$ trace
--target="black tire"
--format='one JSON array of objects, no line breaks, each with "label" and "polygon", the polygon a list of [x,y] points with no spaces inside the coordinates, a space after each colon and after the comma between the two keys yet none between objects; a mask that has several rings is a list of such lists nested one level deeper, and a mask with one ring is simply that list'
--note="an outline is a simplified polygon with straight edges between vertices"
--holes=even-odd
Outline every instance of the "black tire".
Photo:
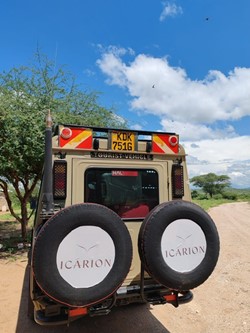
[{"label": "black tire", "polygon": [[[129,271],[132,259],[132,245],[129,233],[125,225],[118,215],[106,207],[96,204],[86,203],[68,207],[62,210],[48,220],[42,228],[37,236],[34,246],[32,261],[33,270],[35,279],[40,288],[51,298],[60,303],[70,306],[85,306],[98,303],[112,295],[117,290],[124,280]],[[92,282],[96,275],[93,271],[97,271],[99,267],[103,268],[105,263],[108,270],[99,282]],[[112,260],[104,258],[100,259],[103,255],[103,246],[111,246],[114,251]],[[65,278],[64,274],[71,274],[81,274],[81,279],[76,287],[71,279],[71,275]],[[76,251],[76,254],[70,260],[64,261],[63,251]],[[97,238],[96,231],[108,239],[108,244],[101,244]],[[86,239],[80,243],[79,239],[75,243],[75,238],[71,240],[73,249],[67,246],[67,241],[73,237],[82,237]],[[92,232],[93,237],[88,237],[88,232]],[[100,252],[96,256],[94,252]],[[86,278],[89,282],[84,282]]]},{"label": "black tire", "polygon": [[181,291],[188,290],[196,287],[203,283],[211,274],[214,269],[218,259],[219,253],[219,236],[215,224],[208,214],[198,206],[192,203],[183,201],[174,201],[157,205],[144,220],[139,233],[138,244],[139,253],[146,270],[156,281],[169,288]]}]

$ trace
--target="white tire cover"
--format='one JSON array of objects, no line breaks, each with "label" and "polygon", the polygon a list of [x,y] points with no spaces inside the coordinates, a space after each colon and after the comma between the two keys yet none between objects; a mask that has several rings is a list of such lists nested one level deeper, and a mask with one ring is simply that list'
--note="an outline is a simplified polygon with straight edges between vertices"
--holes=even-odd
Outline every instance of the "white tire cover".
[{"label": "white tire cover", "polygon": [[185,201],[180,200],[163,203],[154,208],[145,219],[141,227],[138,239],[138,247],[141,260],[147,271],[155,280],[169,288],[182,291],[188,290],[196,287],[204,282],[211,274],[214,269],[218,259],[219,253],[219,236],[215,224],[209,215],[197,205]]},{"label": "white tire cover", "polygon": [[48,220],[38,233],[35,240],[32,256],[32,266],[36,283],[49,297],[57,302],[70,306],[85,306],[97,303],[111,296],[121,285],[128,273],[131,265],[132,257],[132,245],[129,233],[124,223],[118,215],[106,207],[97,204],[87,203],[72,206],[65,208]]}]

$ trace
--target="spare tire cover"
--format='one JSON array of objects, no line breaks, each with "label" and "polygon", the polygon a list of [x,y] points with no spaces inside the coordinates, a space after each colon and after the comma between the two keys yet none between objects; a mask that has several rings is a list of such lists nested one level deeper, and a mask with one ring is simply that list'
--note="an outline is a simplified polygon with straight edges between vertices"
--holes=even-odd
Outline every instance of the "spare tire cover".
[{"label": "spare tire cover", "polygon": [[215,224],[208,214],[198,206],[192,203],[183,201],[171,201],[159,205],[153,209],[143,222],[139,233],[138,244],[140,257],[147,271],[155,280],[171,289],[180,290],[188,290],[196,287],[204,282],[210,275],[214,269],[219,255],[219,236]]},{"label": "spare tire cover", "polygon": [[132,259],[132,245],[129,233],[125,225],[118,215],[106,207],[96,204],[86,203],[68,207],[62,210],[49,219],[40,230],[36,238],[33,250],[32,263],[35,280],[41,289],[51,298],[60,303],[70,306],[85,306],[99,302],[113,294],[117,290],[124,280],[129,271]]}]

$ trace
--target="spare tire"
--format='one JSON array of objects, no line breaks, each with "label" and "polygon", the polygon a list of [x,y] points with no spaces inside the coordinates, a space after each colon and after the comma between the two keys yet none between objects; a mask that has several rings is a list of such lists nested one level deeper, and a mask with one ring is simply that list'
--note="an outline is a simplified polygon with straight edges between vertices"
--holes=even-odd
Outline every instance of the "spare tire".
[{"label": "spare tire", "polygon": [[96,204],[86,203],[68,207],[62,210],[49,219],[40,230],[36,238],[33,250],[32,261],[32,265],[35,279],[40,288],[51,298],[60,303],[70,306],[85,306],[97,303],[109,297],[117,290],[124,280],[129,271],[132,259],[132,245],[129,233],[124,223],[118,215],[106,207]]},{"label": "spare tire", "polygon": [[146,270],[156,281],[169,288],[180,291],[192,289],[203,283],[210,275],[214,269],[219,255],[219,236],[215,224],[208,214],[198,206],[192,203],[183,201],[171,201],[159,205],[153,209],[143,222],[139,234],[138,243],[138,247],[141,260],[144,265]]}]

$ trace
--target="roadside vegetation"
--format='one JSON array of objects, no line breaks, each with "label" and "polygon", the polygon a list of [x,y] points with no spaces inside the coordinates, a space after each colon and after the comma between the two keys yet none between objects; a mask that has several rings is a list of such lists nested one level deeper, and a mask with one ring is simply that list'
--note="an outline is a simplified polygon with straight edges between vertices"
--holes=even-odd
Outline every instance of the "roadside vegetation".
[{"label": "roadside vegetation", "polygon": [[[0,259],[16,260],[21,257],[27,258],[27,253],[31,245],[31,235],[34,215],[32,210],[28,206],[28,212],[31,217],[28,223],[27,228],[27,235],[25,241],[23,240],[21,230],[21,225],[19,221],[18,222],[9,211],[5,212],[0,212]],[[14,197],[13,199],[13,205],[16,213],[19,214],[21,213],[21,209],[18,203]]]},{"label": "roadside vegetation", "polygon": [[27,230],[27,240],[24,242],[21,235],[20,227],[20,223],[14,220],[11,214],[0,215],[0,259],[16,260],[17,259],[24,256],[27,259],[27,253],[31,245],[30,241],[31,239],[31,231],[32,227],[28,225]]},{"label": "roadside vegetation", "polygon": [[200,206],[204,209],[207,210],[213,207],[219,206],[219,205],[232,202],[243,202],[245,201],[250,202],[250,189],[240,189],[228,188],[225,192],[214,195],[212,198],[208,196],[207,195],[204,191],[200,190],[193,190],[192,193],[192,201]]},{"label": "roadside vegetation", "polygon": [[190,179],[190,183],[196,188],[191,191],[193,202],[199,205],[205,210],[222,204],[227,203],[238,201],[250,201],[250,189],[235,189],[230,186],[230,178],[226,175],[217,175],[213,173],[208,173],[200,176],[196,176]]}]

